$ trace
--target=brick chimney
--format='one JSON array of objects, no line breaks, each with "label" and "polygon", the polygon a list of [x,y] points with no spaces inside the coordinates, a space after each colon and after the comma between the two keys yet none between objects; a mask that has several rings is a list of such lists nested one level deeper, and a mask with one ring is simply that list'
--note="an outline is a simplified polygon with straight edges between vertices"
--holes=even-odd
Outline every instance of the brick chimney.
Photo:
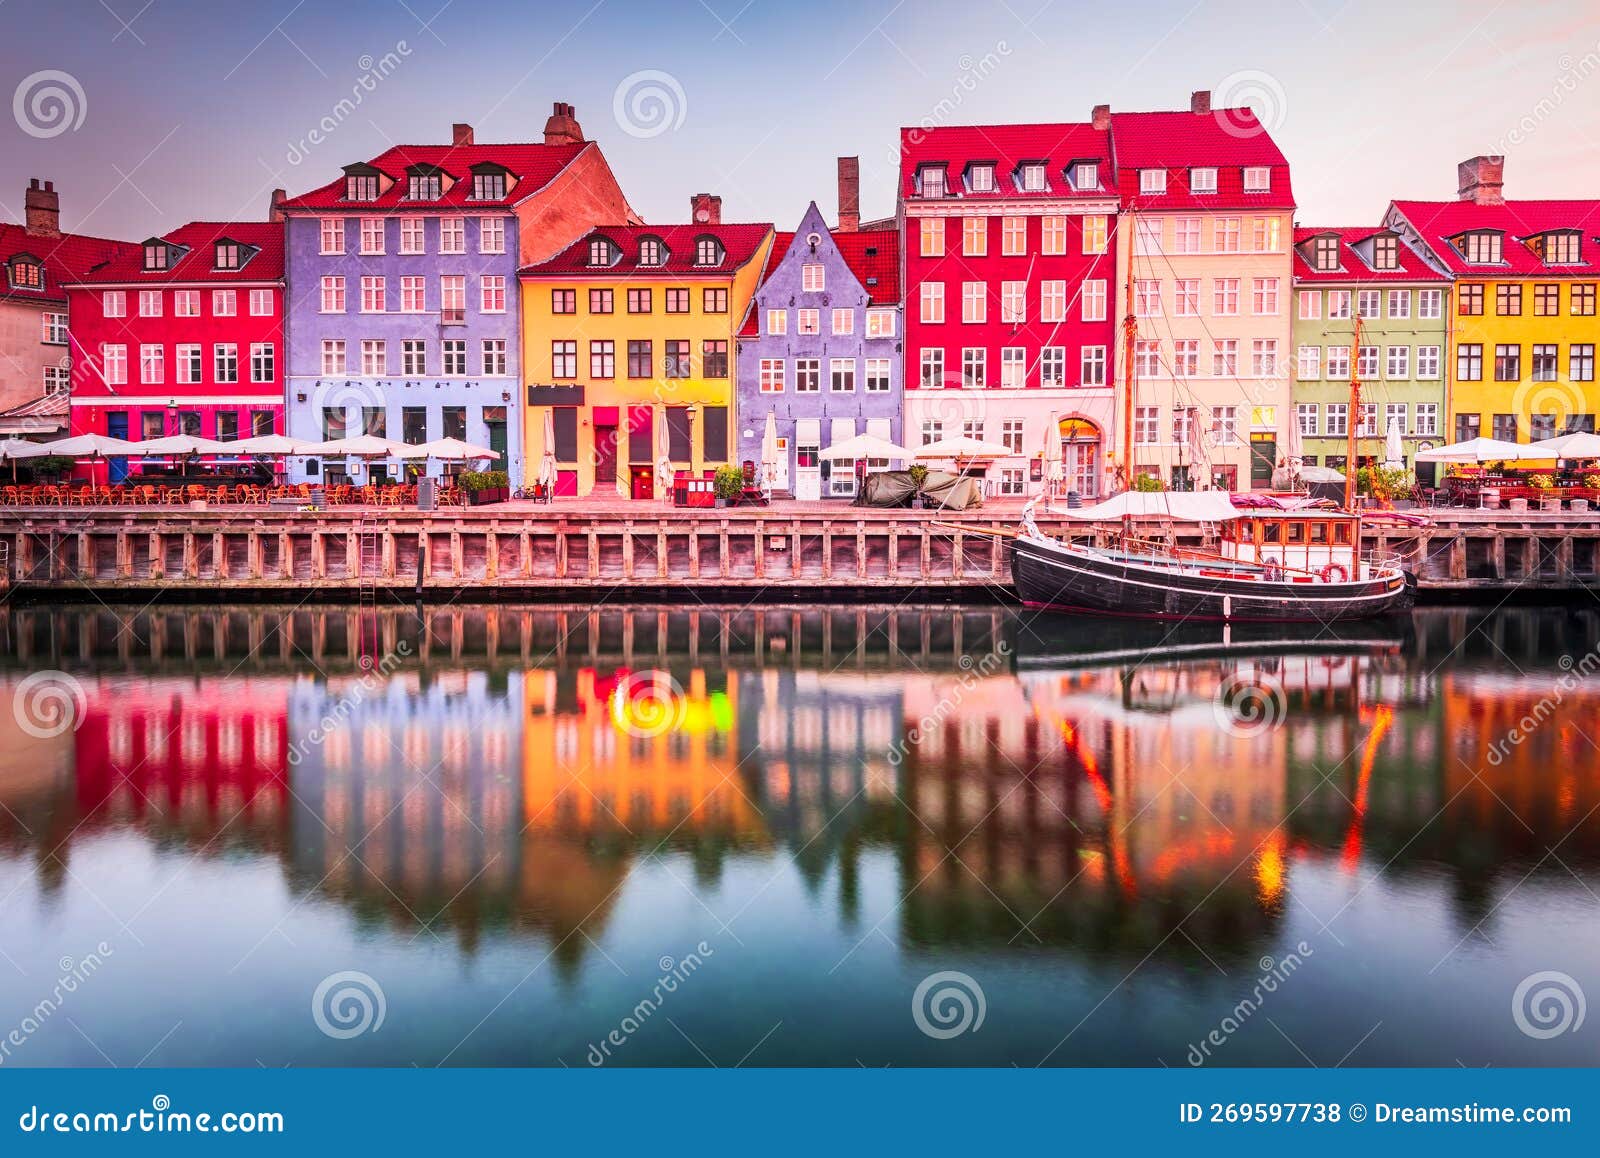
[{"label": "brick chimney", "polygon": [[53,238],[60,236],[59,219],[60,214],[59,195],[54,189],[52,181],[44,181],[42,187],[39,179],[33,178],[25,194],[25,230],[28,235]]},{"label": "brick chimney", "polygon": [[270,199],[268,221],[274,223],[281,223],[286,219],[282,206],[286,199],[286,189],[278,188],[272,191]]},{"label": "brick chimney", "polygon": [[860,224],[859,156],[838,157],[837,164],[838,204],[838,229],[842,232],[856,232]]},{"label": "brick chimney", "polygon": [[575,117],[575,109],[573,105],[563,102],[554,102],[552,115],[547,121],[544,132],[544,141],[546,145],[584,143],[584,138],[582,129]]},{"label": "brick chimney", "polygon": [[1211,111],[1211,101],[1212,95],[1210,90],[1198,90],[1191,94],[1190,112],[1197,115],[1208,115]]},{"label": "brick chimney", "polygon": [[1109,131],[1111,127],[1111,110],[1108,104],[1095,105],[1092,111],[1092,127],[1098,131]]},{"label": "brick chimney", "polygon": [[472,125],[464,123],[453,123],[452,128],[452,145],[456,147],[470,146],[474,145],[474,131]]},{"label": "brick chimney", "polygon": [[1504,205],[1503,189],[1504,157],[1500,155],[1480,155],[1461,162],[1458,167],[1458,199],[1482,205]]},{"label": "brick chimney", "polygon": [[720,224],[722,198],[706,193],[698,193],[691,196],[691,215],[693,223],[715,225]]}]

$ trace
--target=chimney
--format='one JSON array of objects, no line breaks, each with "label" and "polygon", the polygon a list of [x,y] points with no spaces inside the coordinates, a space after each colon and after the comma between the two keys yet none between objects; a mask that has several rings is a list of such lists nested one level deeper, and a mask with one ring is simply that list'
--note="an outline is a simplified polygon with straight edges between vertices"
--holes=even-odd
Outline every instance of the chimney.
[{"label": "chimney", "polygon": [[1461,162],[1458,167],[1458,199],[1482,205],[1504,205],[1503,188],[1504,157],[1500,155],[1480,155]]},{"label": "chimney", "polygon": [[59,219],[59,195],[54,189],[52,181],[45,181],[42,186],[38,178],[33,178],[25,194],[25,230],[28,235],[53,238],[60,236]]},{"label": "chimney", "polygon": [[722,199],[718,196],[705,193],[698,193],[691,196],[691,209],[692,221],[696,224],[705,224],[716,225],[720,224]]},{"label": "chimney", "polygon": [[274,223],[281,223],[286,219],[282,207],[286,197],[286,190],[282,188],[273,189],[270,199],[268,221]]},{"label": "chimney", "polygon": [[1111,110],[1108,104],[1095,105],[1092,111],[1092,127],[1097,131],[1109,131],[1111,127]]},{"label": "chimney", "polygon": [[584,143],[584,139],[581,127],[575,117],[575,109],[573,105],[563,102],[554,102],[552,115],[547,121],[544,132],[544,143],[548,145]]},{"label": "chimney", "polygon": [[453,123],[452,128],[452,146],[457,147],[470,146],[474,145],[474,132],[471,124],[461,123]]},{"label": "chimney", "polygon": [[837,164],[838,202],[838,229],[842,232],[856,232],[860,225],[859,156],[838,157]]},{"label": "chimney", "polygon": [[1197,115],[1205,115],[1211,113],[1211,101],[1212,95],[1210,90],[1198,90],[1191,94],[1190,112]]}]

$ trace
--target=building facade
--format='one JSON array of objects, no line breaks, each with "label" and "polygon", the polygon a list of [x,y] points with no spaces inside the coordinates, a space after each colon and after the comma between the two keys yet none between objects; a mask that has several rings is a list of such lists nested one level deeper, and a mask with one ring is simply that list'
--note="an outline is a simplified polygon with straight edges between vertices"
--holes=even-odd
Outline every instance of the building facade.
[{"label": "building facade", "polygon": [[[69,288],[76,360],[71,399],[71,432],[137,440],[184,434],[225,441],[281,431],[283,408],[284,272],[282,223],[272,221],[241,223],[195,222],[131,248]],[[105,463],[81,461],[78,472],[87,478],[117,482],[128,473],[128,460],[112,459]]]},{"label": "building facade", "polygon": [[[286,203],[289,295],[288,433],[318,441],[366,432],[413,444],[452,436],[495,449],[516,486],[525,474],[518,381],[522,352],[516,276],[520,264],[556,253],[599,221],[629,221],[634,216],[596,143],[585,140],[570,105],[557,104],[540,144],[477,144],[471,126],[457,124],[450,145],[396,146],[370,161],[346,166],[342,178]],[[363,479],[367,469],[395,477],[400,465],[302,459],[290,471],[295,479]]]},{"label": "building facade", "polygon": [[527,459],[531,478],[544,453],[547,413],[558,473],[557,494],[612,493],[641,500],[662,496],[662,462],[699,473],[733,459],[735,339],[772,248],[774,233],[769,224],[721,224],[719,198],[700,193],[692,199],[693,224],[666,226],[615,225],[597,228],[549,260],[522,269]]},{"label": "building facade", "polygon": [[1113,178],[1109,114],[1102,107],[1092,123],[902,129],[898,205],[905,293],[905,439],[914,446],[962,434],[1006,445],[1012,453],[989,467],[990,481],[1001,494],[1020,495],[1027,490],[1047,438],[1061,439],[1067,486],[1091,497],[1106,491],[1106,447],[1114,410],[1115,277],[1118,198]]},{"label": "building facade", "polygon": [[0,437],[54,438],[64,435],[68,427],[72,364],[67,286],[130,247],[129,243],[61,232],[59,194],[52,182],[32,179],[25,193],[24,224],[0,223],[0,360]]},{"label": "building facade", "polygon": [[[1384,460],[1386,436],[1394,423],[1400,424],[1406,463],[1414,463],[1416,453],[1447,441],[1445,391],[1447,377],[1449,281],[1392,230],[1372,228],[1301,228],[1294,231],[1294,305],[1293,420],[1299,424],[1305,463],[1343,469],[1347,463],[1349,424],[1356,422],[1358,464]],[[1350,388],[1353,377],[1361,383],[1361,413],[1350,414]]]},{"label": "building facade", "polygon": [[[852,462],[823,462],[819,451],[860,433],[900,443],[903,402],[898,280],[898,229],[830,231],[813,201],[795,232],[777,235],[763,280],[738,338],[737,385],[738,461],[760,463],[767,414],[774,415],[780,454],[773,490],[802,500],[855,495],[858,483]],[[887,469],[888,462],[871,461],[870,466]]]},{"label": "building facade", "polygon": [[1127,316],[1129,297],[1137,328],[1130,376],[1123,341],[1118,341],[1118,380],[1130,380],[1131,416],[1118,411],[1118,450],[1131,428],[1133,475],[1150,474],[1177,490],[1208,486],[1228,490],[1269,486],[1290,416],[1290,381],[1293,201],[1288,162],[1249,108],[1212,109],[1209,92],[1196,92],[1188,112],[1112,113],[1112,140],[1123,219],[1118,248],[1119,316]]},{"label": "building facade", "polygon": [[1600,399],[1595,380],[1595,354],[1600,335],[1595,293],[1600,279],[1600,200],[1570,201],[1505,200],[1502,156],[1478,156],[1459,165],[1458,200],[1441,202],[1397,201],[1390,205],[1384,223],[1412,243],[1453,280],[1447,441],[1485,436],[1510,441],[1535,441],[1573,431],[1594,431]]}]

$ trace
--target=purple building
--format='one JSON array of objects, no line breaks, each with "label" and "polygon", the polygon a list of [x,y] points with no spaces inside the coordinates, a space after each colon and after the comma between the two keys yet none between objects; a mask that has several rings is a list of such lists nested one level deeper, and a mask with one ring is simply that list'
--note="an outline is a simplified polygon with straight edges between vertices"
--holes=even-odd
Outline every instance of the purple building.
[{"label": "purple building", "polygon": [[[802,499],[854,496],[857,483],[851,463],[824,464],[819,451],[854,435],[868,433],[899,443],[903,400],[897,230],[893,227],[859,230],[851,158],[841,159],[841,224],[831,231],[813,201],[795,233],[777,233],[766,270],[738,338],[737,381],[738,459],[759,463],[767,414],[775,415],[781,465],[773,490]],[[872,469],[887,468],[888,462],[871,462]]]}]

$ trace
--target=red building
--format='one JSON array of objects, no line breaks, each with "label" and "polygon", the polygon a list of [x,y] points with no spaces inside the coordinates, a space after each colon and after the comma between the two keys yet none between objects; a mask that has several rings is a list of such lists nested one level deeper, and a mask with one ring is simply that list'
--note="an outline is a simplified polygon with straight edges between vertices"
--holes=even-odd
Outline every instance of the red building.
[{"label": "red building", "polygon": [[906,444],[914,445],[963,434],[1009,445],[1013,455],[996,461],[989,477],[1005,495],[1025,493],[1031,461],[1039,458],[1047,435],[1063,438],[1067,484],[1089,496],[1103,490],[1103,439],[1113,421],[1117,266],[1116,228],[1118,200],[1112,168],[1109,111],[1099,108],[1091,124],[1040,124],[902,130],[899,202],[905,289]]},{"label": "red building", "polygon": [[[225,441],[281,431],[283,408],[284,293],[283,224],[273,221],[241,223],[194,222],[128,251],[69,288],[75,367],[71,405],[71,434],[96,433],[135,440],[183,433]],[[111,461],[109,479],[117,482],[129,470],[126,461]],[[107,468],[95,466],[97,480]]]}]

